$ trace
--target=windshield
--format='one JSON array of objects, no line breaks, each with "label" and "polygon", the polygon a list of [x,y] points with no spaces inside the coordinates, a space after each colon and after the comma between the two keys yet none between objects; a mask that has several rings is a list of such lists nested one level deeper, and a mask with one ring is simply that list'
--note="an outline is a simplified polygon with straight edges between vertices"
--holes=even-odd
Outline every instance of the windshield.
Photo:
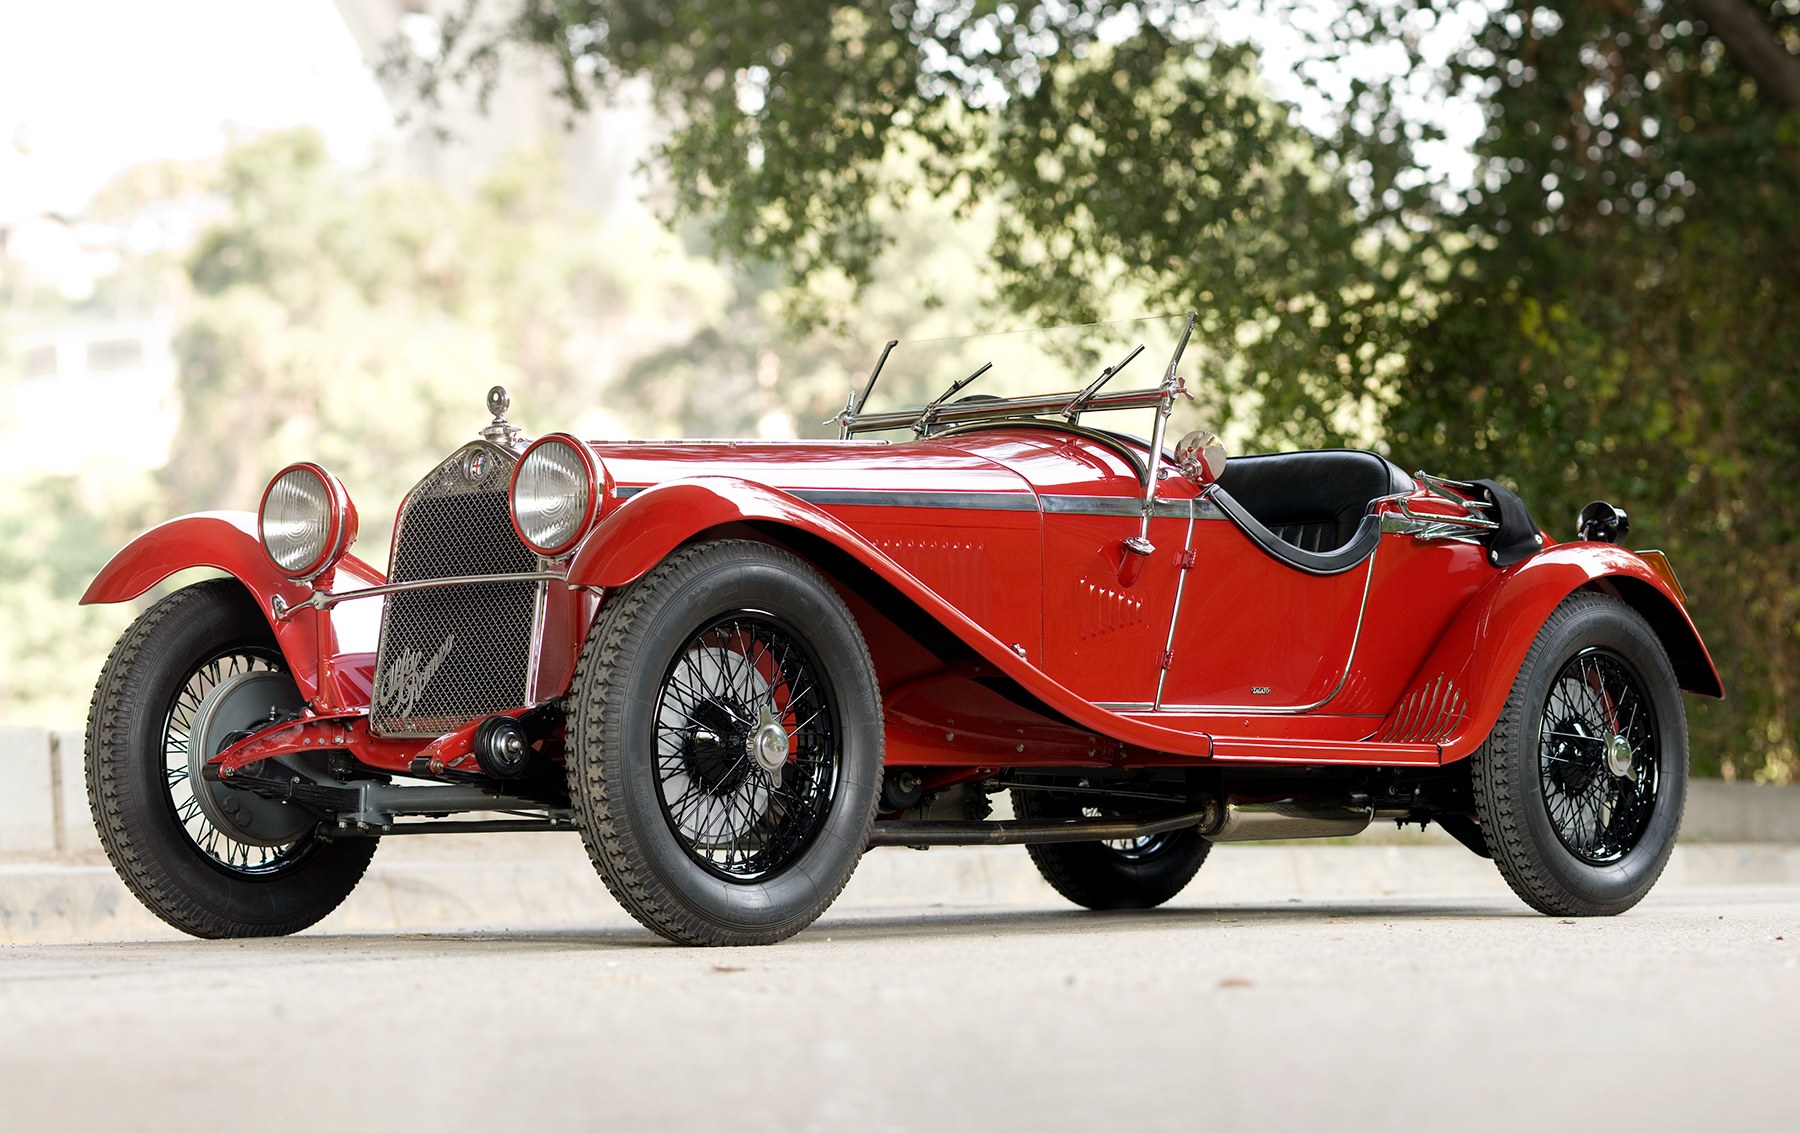
[{"label": "windshield", "polygon": [[[874,381],[855,390],[843,419],[846,433],[925,432],[980,415],[1061,415],[1081,394],[1087,396],[1073,407],[1082,414],[1152,405],[1156,398],[1123,396],[1133,392],[1150,393],[1159,389],[1182,341],[1189,316],[1182,314],[957,337],[903,340],[877,348],[872,359]],[[1018,399],[1012,410],[991,404],[999,399]]]}]

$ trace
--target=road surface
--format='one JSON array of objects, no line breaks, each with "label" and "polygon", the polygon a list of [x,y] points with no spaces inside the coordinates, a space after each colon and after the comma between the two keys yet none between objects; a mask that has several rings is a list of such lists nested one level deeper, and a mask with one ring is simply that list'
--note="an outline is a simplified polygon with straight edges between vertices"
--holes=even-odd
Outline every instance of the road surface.
[{"label": "road surface", "polygon": [[569,1130],[1114,1129],[1800,1129],[1800,886],[1663,888],[1623,918],[1575,921],[1535,916],[1508,894],[1243,900],[1189,895],[1160,912],[1096,915],[1035,898],[974,906],[843,902],[807,933],[772,949],[692,950],[665,945],[608,905],[583,926],[466,932],[331,934],[252,942],[157,941],[0,946],[0,1125],[7,1129],[314,1130],[336,1127]]}]

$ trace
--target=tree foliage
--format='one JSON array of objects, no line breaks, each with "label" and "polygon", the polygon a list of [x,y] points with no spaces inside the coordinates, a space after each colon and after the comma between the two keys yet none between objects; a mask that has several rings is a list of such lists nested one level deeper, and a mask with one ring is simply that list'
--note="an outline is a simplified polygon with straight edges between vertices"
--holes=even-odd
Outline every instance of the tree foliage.
[{"label": "tree foliage", "polygon": [[[1726,44],[1682,7],[1580,3],[1503,10],[1458,62],[1460,73],[1489,91],[1482,181],[1454,222],[1471,242],[1444,289],[1438,314],[1411,346],[1405,392],[1388,421],[1392,446],[1428,462],[1501,470],[1518,482],[1553,531],[1562,535],[1585,500],[1606,496],[1632,507],[1636,545],[1668,547],[1695,601],[1693,611],[1721,667],[1731,700],[1695,710],[1699,766],[1792,779],[1800,757],[1800,579],[1793,566],[1800,527],[1800,329],[1786,308],[1800,290],[1800,160],[1794,116],[1738,64]],[[1793,40],[1792,24],[1762,23],[1770,44]],[[1786,5],[1764,5],[1764,16],[1793,15]]]},{"label": "tree foliage", "polygon": [[389,62],[429,98],[444,82],[495,75],[513,52],[548,60],[564,78],[564,95],[577,111],[626,80],[647,78],[674,124],[661,151],[677,217],[700,223],[725,254],[776,263],[804,290],[846,283],[859,296],[895,240],[894,218],[922,192],[967,215],[994,217],[990,277],[999,296],[1032,319],[1051,323],[1195,307],[1205,318],[1203,363],[1249,389],[1264,436],[1324,444],[1363,434],[1383,395],[1397,330],[1412,316],[1398,259],[1417,248],[1398,218],[1430,204],[1420,184],[1401,178],[1411,138],[1344,134],[1329,144],[1299,128],[1263,91],[1252,53],[1206,40],[1188,2],[1085,0],[942,3],[906,0],[875,7],[811,0],[790,4],[727,0],[669,6],[521,1],[470,8],[445,24],[438,51],[424,58],[398,51]]}]

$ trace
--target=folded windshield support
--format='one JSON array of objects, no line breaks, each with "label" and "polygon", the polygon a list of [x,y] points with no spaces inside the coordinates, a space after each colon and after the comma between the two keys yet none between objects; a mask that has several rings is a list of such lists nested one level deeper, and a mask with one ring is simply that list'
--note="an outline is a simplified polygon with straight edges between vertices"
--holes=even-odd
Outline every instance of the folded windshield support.
[{"label": "folded windshield support", "polygon": [[886,344],[859,397],[853,389],[849,401],[838,418],[841,426],[840,439],[848,439],[852,431],[851,424],[866,405],[876,382],[890,354],[899,344],[899,340],[890,340]]},{"label": "folded windshield support", "polygon": [[1124,541],[1124,548],[1134,555],[1147,556],[1155,549],[1148,537],[1161,464],[1166,425],[1177,395],[1192,399],[1176,370],[1197,321],[1197,312],[1190,311],[1178,341],[1171,355],[1159,393],[1155,422],[1147,456],[1148,473],[1145,482],[1138,535]]}]

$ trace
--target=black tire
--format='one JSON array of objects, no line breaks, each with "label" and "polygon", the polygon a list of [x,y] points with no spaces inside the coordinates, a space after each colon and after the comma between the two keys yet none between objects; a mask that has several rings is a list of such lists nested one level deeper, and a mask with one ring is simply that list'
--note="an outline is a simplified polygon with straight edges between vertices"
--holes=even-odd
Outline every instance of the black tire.
[{"label": "black tire", "polygon": [[360,880],[377,845],[375,838],[327,841],[310,827],[282,846],[255,846],[237,840],[206,818],[193,791],[212,787],[190,781],[185,728],[204,693],[235,671],[286,672],[271,631],[246,591],[235,580],[221,579],[191,585],[154,604],[127,629],[105,664],[92,698],[86,736],[86,779],[90,807],[104,849],[122,881],[152,913],[181,931],[204,938],[286,935],[314,924],[338,906]]},{"label": "black tire", "polygon": [[[1196,875],[1212,846],[1191,828],[1159,834],[1127,844],[1108,842],[1057,843],[1026,846],[1036,869],[1056,891],[1075,904],[1094,910],[1144,909],[1159,906],[1177,895]],[[1086,806],[1074,800],[1038,791],[1012,791],[1014,812],[1021,820],[1042,821],[1108,816],[1129,812],[1106,806]]]},{"label": "black tire", "polygon": [[620,904],[645,926],[674,942],[699,945],[767,944],[788,938],[814,921],[846,885],[867,844],[882,775],[883,735],[880,691],[861,631],[839,597],[813,568],[789,552],[749,541],[718,541],[685,548],[607,601],[586,642],[572,685],[569,712],[569,779],[578,822],[594,866]]},{"label": "black tire", "polygon": [[1493,731],[1471,759],[1472,782],[1483,838],[1505,880],[1526,903],[1545,914],[1560,916],[1614,915],[1634,906],[1657,881],[1673,849],[1685,801],[1688,750],[1686,722],[1676,677],[1659,641],[1644,619],[1621,600],[1580,592],[1559,605],[1536,636]]}]

